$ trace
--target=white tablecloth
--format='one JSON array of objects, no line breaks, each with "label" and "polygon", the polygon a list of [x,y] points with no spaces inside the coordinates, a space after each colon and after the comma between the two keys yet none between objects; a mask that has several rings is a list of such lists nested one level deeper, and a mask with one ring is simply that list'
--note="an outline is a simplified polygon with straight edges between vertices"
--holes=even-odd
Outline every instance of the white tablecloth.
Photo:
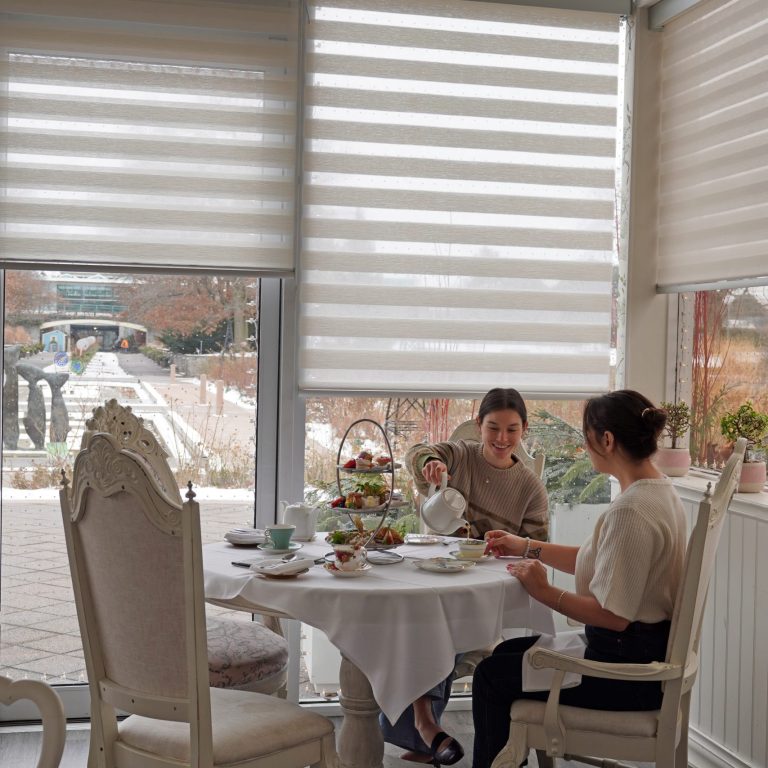
[{"label": "white tablecloth", "polygon": [[[337,648],[367,675],[379,707],[393,722],[412,701],[450,674],[456,653],[488,646],[500,637],[503,628],[519,627],[554,634],[552,611],[529,597],[518,581],[505,571],[505,560],[486,560],[461,573],[431,573],[416,568],[411,557],[447,556],[450,546],[404,545],[397,550],[408,559],[395,565],[375,565],[360,578],[338,578],[318,565],[294,579],[278,580],[264,578],[244,568],[230,565],[232,560],[259,560],[260,552],[221,542],[204,546],[205,598],[225,600],[237,597],[255,605],[278,611],[324,631]],[[300,554],[317,558],[331,550],[318,534],[320,541],[304,544]]]}]

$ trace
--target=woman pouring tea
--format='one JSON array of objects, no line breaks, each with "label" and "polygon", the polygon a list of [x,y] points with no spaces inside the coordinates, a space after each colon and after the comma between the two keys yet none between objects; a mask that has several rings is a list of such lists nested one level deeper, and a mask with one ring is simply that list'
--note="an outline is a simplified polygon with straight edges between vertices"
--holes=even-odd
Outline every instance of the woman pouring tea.
[{"label": "woman pouring tea", "polygon": [[[528,426],[526,405],[518,391],[510,388],[496,388],[489,391],[481,401],[476,420],[480,430],[480,440],[459,440],[413,446],[406,454],[405,465],[420,493],[426,496],[429,484],[440,486],[446,474],[449,486],[459,491],[467,502],[465,518],[469,526],[469,537],[482,540],[487,532],[500,529],[535,540],[545,541],[548,535],[548,500],[544,483],[514,455]],[[465,755],[460,743],[441,730],[439,722],[450,695],[451,676],[415,701],[393,725],[382,714],[381,723],[385,741],[407,750],[401,757],[406,760],[437,765],[453,765]],[[466,535],[466,529],[461,527],[453,535]]]}]

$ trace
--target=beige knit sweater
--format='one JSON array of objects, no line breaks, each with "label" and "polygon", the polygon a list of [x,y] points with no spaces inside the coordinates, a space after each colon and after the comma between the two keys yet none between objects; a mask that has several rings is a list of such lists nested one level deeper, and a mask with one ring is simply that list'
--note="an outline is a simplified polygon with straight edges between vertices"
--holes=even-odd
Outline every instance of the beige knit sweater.
[{"label": "beige knit sweater", "polygon": [[462,493],[468,505],[465,517],[471,525],[471,537],[482,538],[488,530],[499,529],[545,541],[548,535],[548,498],[544,485],[538,477],[518,460],[511,468],[497,470],[482,457],[482,444],[477,441],[461,441],[414,445],[406,454],[405,464],[419,492],[426,497],[428,485],[423,478],[422,469],[428,459],[440,459],[447,465],[450,478],[449,485]]},{"label": "beige knit sweater", "polygon": [[674,602],[681,577],[687,539],[685,513],[681,502],[669,479],[637,480],[612,501],[608,509],[599,518],[592,534],[578,550],[575,573],[577,594],[593,595],[602,607],[627,620],[654,623],[672,618]]}]

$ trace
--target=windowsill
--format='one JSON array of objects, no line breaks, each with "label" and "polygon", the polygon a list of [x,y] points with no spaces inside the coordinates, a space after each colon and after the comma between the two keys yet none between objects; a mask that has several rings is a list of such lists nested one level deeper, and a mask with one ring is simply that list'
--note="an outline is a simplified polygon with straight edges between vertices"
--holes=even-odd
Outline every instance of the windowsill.
[{"label": "windowsill", "polygon": [[[719,475],[691,469],[687,476],[671,478],[673,484],[682,498],[698,503],[704,495],[708,483],[712,484],[713,490]],[[764,519],[768,514],[768,491],[757,493],[735,493],[729,509],[731,513]]]}]

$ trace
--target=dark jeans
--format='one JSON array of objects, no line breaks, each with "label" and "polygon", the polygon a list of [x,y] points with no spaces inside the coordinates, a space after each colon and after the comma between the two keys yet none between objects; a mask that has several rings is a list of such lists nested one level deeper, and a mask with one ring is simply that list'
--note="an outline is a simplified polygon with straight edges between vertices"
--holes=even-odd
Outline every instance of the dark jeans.
[{"label": "dark jeans", "polygon": [[[522,659],[526,650],[536,642],[537,636],[509,640],[496,647],[493,654],[478,665],[473,678],[473,715],[475,731],[473,768],[489,768],[495,757],[507,742],[510,724],[509,716],[512,703],[519,699],[547,700],[548,691],[522,692]],[[622,633],[591,626],[584,627],[587,643],[585,658],[608,663],[645,663],[665,660],[670,621],[664,621],[657,624],[631,623]],[[653,710],[660,708],[662,695],[660,682],[628,682],[584,676],[580,685],[561,691],[560,702],[567,705],[614,711],[630,711]]]}]

